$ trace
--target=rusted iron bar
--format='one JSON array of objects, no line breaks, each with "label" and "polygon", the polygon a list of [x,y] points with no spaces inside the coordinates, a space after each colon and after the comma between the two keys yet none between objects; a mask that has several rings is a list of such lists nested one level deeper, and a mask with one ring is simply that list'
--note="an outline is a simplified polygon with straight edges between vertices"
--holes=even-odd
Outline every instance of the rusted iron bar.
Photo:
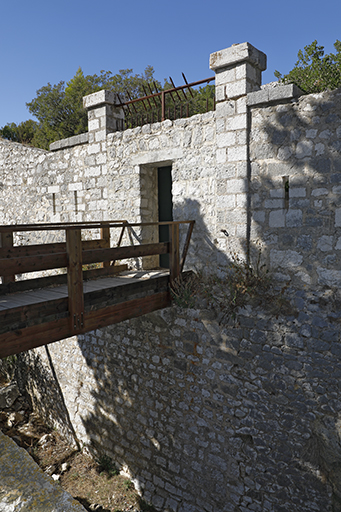
[{"label": "rusted iron bar", "polygon": [[[119,100],[120,104],[120,106],[122,106],[123,108],[124,105],[120,97],[119,93],[117,93],[117,96]],[[129,105],[126,105],[128,110],[128,113],[131,114],[131,110]]]},{"label": "rusted iron bar", "polygon": [[[151,94],[155,94],[152,92],[152,89],[149,83],[148,82],[148,87]],[[154,96],[153,97],[154,103],[157,108],[158,106],[157,102]]]},{"label": "rusted iron bar", "polygon": [[161,97],[162,101],[162,109],[161,120],[164,121],[165,119],[165,91],[162,91]]},{"label": "rusted iron bar", "polygon": [[126,93],[130,101],[129,102],[125,102],[123,105],[123,106],[127,105],[132,104],[133,107],[135,112],[137,113],[137,110],[132,99],[128,90],[126,90]]},{"label": "rusted iron bar", "polygon": [[169,78],[174,89],[176,93],[179,100],[179,101],[183,101],[182,100],[178,92],[178,87],[177,89],[171,77],[169,75]]},{"label": "rusted iron bar", "polygon": [[[147,92],[146,91],[145,86],[142,86],[143,90],[145,94],[145,96],[147,96]],[[149,105],[150,109],[152,109],[152,106],[149,99],[147,99],[147,101]]]},{"label": "rusted iron bar", "polygon": [[[182,75],[184,80],[187,85],[189,85],[184,73],[182,71]],[[189,91],[193,99],[194,96],[192,91],[189,86]]]},{"label": "rusted iron bar", "polygon": [[[215,77],[205,79],[201,80],[184,85],[172,88],[165,91],[157,92],[153,94],[141,98],[131,99],[127,102],[126,101],[123,105],[133,104],[134,103],[154,97],[158,97],[162,96],[162,93],[170,93],[185,89],[190,87],[194,87],[201,84],[208,83],[215,79]],[[114,105],[117,106],[121,106],[119,105]]]}]

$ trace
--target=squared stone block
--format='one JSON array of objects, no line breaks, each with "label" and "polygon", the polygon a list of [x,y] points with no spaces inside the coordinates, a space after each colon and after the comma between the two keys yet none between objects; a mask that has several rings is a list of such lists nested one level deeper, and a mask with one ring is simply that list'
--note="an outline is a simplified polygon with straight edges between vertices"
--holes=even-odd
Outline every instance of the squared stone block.
[{"label": "squared stone block", "polygon": [[246,80],[239,80],[237,81],[226,85],[225,90],[226,98],[229,99],[233,99],[238,98],[247,94],[248,90],[248,84]]},{"label": "squared stone block", "polygon": [[337,208],[335,211],[335,227],[340,227],[341,225],[341,208]]},{"label": "squared stone block", "polygon": [[226,132],[218,134],[216,138],[218,148],[228,147],[234,145],[236,142],[236,133],[231,131]]},{"label": "squared stone block", "polygon": [[95,119],[93,120],[89,120],[88,123],[88,130],[90,131],[94,131],[99,129],[99,119]]},{"label": "squared stone block", "polygon": [[276,228],[281,227],[285,227],[285,211],[283,210],[275,210],[270,212],[269,217],[269,227],[274,227]]},{"label": "squared stone block", "polygon": [[233,82],[236,80],[235,68],[230,68],[220,72],[216,75],[215,85],[218,86]]},{"label": "squared stone block", "polygon": [[239,146],[235,146],[228,148],[227,153],[227,158],[228,162],[239,161],[245,161],[247,158],[247,146],[245,145],[241,145]]},{"label": "squared stone block", "polygon": [[83,97],[83,107],[86,108],[92,108],[105,104],[109,103],[110,104],[114,104],[119,103],[117,98],[117,94],[110,91],[104,90],[100,90],[102,91],[99,91]]},{"label": "squared stone block", "polygon": [[266,55],[262,52],[258,50],[249,43],[245,42],[240,44],[235,44],[230,47],[214,53],[210,54],[210,68],[215,71],[225,67],[235,65],[238,63],[245,61],[249,62],[263,71],[266,69]]}]

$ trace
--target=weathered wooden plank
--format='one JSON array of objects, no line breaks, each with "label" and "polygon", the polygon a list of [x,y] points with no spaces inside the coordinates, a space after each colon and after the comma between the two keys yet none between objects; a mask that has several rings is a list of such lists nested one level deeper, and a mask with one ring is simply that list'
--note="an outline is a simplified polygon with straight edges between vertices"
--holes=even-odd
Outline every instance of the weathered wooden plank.
[{"label": "weathered wooden plank", "polygon": [[180,274],[183,270],[187,254],[189,247],[190,242],[195,222],[196,221],[191,221],[189,225],[183,250],[183,251],[180,263]]},{"label": "weathered wooden plank", "polygon": [[[67,266],[67,257],[66,253],[55,253],[53,254],[35,255],[16,258],[6,258],[0,259],[0,275],[5,275],[61,268]],[[86,250],[83,251],[83,263],[86,264],[111,260],[115,260],[127,258],[133,258],[158,254],[166,254],[169,250],[169,243],[146,244],[137,246],[126,246],[117,248]],[[71,232],[75,230],[67,230]]]},{"label": "weathered wooden plank", "polygon": [[142,298],[153,293],[153,294],[168,290],[169,277],[168,275],[141,281],[129,282],[124,283],[118,286],[97,290],[88,291],[84,296],[85,300],[85,311],[97,309],[121,302],[128,301],[138,296]]},{"label": "weathered wooden plank", "polygon": [[[7,250],[13,247],[13,233],[11,232],[0,232],[0,236],[1,248],[0,250]],[[2,284],[7,284],[13,282],[15,282],[15,275],[13,272],[12,276],[7,270],[3,269],[3,273],[0,272],[0,276],[2,277]]]},{"label": "weathered wooden plank", "polygon": [[56,268],[67,267],[67,257],[66,253],[56,253],[54,254],[36,255],[24,257],[0,259],[0,275],[5,272],[8,274],[16,274],[35,271],[47,270]]},{"label": "weathered wooden plank", "polygon": [[142,315],[169,306],[171,301],[169,292],[162,292],[142,298],[137,299],[104,308],[98,311],[92,311],[86,314],[84,318],[84,327],[76,331],[70,328],[70,321],[69,317],[64,318],[2,334],[0,334],[0,358],[15,354],[44,345],[79,334]]},{"label": "weathered wooden plank", "polygon": [[[7,248],[5,247],[0,248],[0,259],[9,258],[18,258],[24,256],[30,256],[66,252],[66,242],[61,242],[59,243],[28,245],[15,246]],[[106,240],[100,239],[96,239],[94,240],[88,240],[82,241],[82,250],[90,250],[108,247]]]},{"label": "weathered wooden plank", "polygon": [[[67,273],[40,278],[18,281],[4,285],[0,285],[0,296],[11,293],[23,292],[27,290],[33,290],[42,288],[67,284]],[[94,279],[101,277],[117,274],[126,270],[128,270],[128,265],[124,264],[122,265],[117,265],[104,268],[88,270],[89,271],[83,271],[83,281]]]},{"label": "weathered wooden plank", "polygon": [[59,340],[69,337],[73,335],[70,328],[70,321],[69,316],[65,318],[56,320],[50,322],[32,326],[3,334],[0,335],[0,358],[6,357],[12,355]]},{"label": "weathered wooden plank", "polygon": [[90,251],[83,251],[83,262],[84,264],[100,262],[106,260],[117,260],[129,258],[133,258],[146,256],[160,254],[166,254],[169,250],[169,242],[164,242],[162,243],[156,243],[133,246],[126,246],[107,249],[101,249]]},{"label": "weathered wooden plank", "polygon": [[43,303],[37,303],[7,310],[0,310],[0,333],[4,333],[38,324],[45,323],[49,320],[54,320],[67,313],[68,313],[68,298],[63,298]]},{"label": "weathered wooden plank", "polygon": [[32,256],[40,254],[50,254],[62,252],[66,252],[66,244],[62,242],[60,243],[43,244],[31,245],[25,245],[15,246],[8,248],[4,248],[4,247],[0,249],[0,259],[9,258],[18,258],[28,256]]},{"label": "weathered wooden plank", "polygon": [[77,229],[71,229],[66,231],[66,247],[68,258],[67,272],[69,305],[70,320],[71,322],[70,327],[75,330],[82,326],[83,322],[84,306],[83,284],[82,269],[82,255],[81,230]]},{"label": "weathered wooden plank", "polygon": [[171,303],[170,293],[167,291],[151,295],[110,306],[100,309],[101,310],[86,312],[84,320],[84,326],[85,332],[123,321],[128,319],[137,317],[162,308],[168,307]]}]

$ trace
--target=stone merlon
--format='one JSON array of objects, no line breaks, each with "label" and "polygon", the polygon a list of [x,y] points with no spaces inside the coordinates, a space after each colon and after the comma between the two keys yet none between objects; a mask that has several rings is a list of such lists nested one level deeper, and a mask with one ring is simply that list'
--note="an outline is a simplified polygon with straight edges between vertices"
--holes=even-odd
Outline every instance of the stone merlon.
[{"label": "stone merlon", "polygon": [[210,54],[210,68],[215,71],[219,69],[238,64],[244,62],[248,62],[263,72],[267,66],[267,59],[266,54],[258,50],[249,43],[245,42],[246,43],[236,44],[230,47],[214,53]]}]

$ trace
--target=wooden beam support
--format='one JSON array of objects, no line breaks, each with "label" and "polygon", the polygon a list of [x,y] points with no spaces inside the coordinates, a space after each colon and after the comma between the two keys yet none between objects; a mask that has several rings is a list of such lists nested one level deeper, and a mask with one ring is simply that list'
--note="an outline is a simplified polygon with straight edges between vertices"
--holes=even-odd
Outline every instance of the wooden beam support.
[{"label": "wooden beam support", "polygon": [[81,231],[80,229],[68,229],[66,232],[66,248],[68,260],[67,270],[68,292],[68,299],[70,319],[70,329],[76,331],[83,327],[84,307],[83,282],[82,271],[82,254]]},{"label": "wooden beam support", "polygon": [[[13,232],[0,232],[0,245],[2,249],[7,250],[13,247]],[[7,273],[1,273],[0,271],[0,275],[2,278],[2,284],[7,284],[15,281],[15,274],[9,274],[7,270]],[[3,271],[4,272],[5,268]]]},{"label": "wooden beam support", "polygon": [[155,294],[139,299],[134,299],[129,301],[104,308],[97,311],[91,311],[85,315],[83,328],[75,330],[70,325],[70,321],[69,317],[64,318],[33,326],[20,330],[13,331],[0,335],[0,358],[2,358],[70,337],[74,335],[81,334],[94,329],[121,322],[128,319],[137,317],[162,308],[170,306],[171,302],[169,291]]},{"label": "wooden beam support", "polygon": [[[110,248],[110,228],[106,226],[104,227],[102,227],[100,231],[100,237],[103,241],[103,247],[108,248]],[[105,261],[101,263],[102,268],[109,267],[110,265],[110,259],[109,261]]]},{"label": "wooden beam support", "polygon": [[179,276],[180,272],[180,263],[179,240],[179,223],[173,223],[169,226],[170,248],[170,258],[169,256],[170,264],[170,285],[172,286],[173,282]]},{"label": "wooden beam support", "polygon": [[65,252],[62,253],[46,254],[27,256],[16,258],[6,258],[0,259],[0,276],[5,272],[11,274],[15,274],[22,273],[45,270],[56,268],[67,267],[67,256]]},{"label": "wooden beam support", "polygon": [[[66,252],[42,254],[36,254],[28,256],[24,256],[5,258],[0,259],[0,276],[6,274],[13,274],[52,269],[57,268],[66,267],[68,261]],[[105,249],[107,248],[86,249],[82,251],[82,263],[85,264],[124,259],[127,258],[134,258],[158,254],[166,254],[169,250],[169,244],[166,242],[160,243],[129,246]],[[73,231],[73,228],[66,231],[69,232]]]}]

